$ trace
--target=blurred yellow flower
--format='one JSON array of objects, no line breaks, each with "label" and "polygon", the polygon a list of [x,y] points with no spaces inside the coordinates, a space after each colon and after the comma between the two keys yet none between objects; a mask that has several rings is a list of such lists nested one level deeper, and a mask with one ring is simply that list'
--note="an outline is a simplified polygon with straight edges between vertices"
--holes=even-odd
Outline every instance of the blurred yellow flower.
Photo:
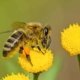
[{"label": "blurred yellow flower", "polygon": [[2,80],[28,80],[30,79],[23,74],[17,73],[19,74],[14,74],[8,75],[2,78]]},{"label": "blurred yellow flower", "polygon": [[78,24],[72,24],[74,25],[69,25],[69,28],[64,29],[63,33],[62,31],[61,34],[61,43],[64,49],[68,51],[70,54],[71,55],[76,55],[80,54],[80,25]]},{"label": "blurred yellow flower", "polygon": [[[51,66],[53,62],[53,53],[51,52],[52,51],[47,49],[47,50],[42,49],[42,52],[36,48],[34,48],[34,49],[30,50],[30,54],[29,55],[30,56],[31,64],[25,55],[22,54],[22,55],[20,55],[20,57],[19,57],[19,63],[24,70],[28,71],[28,72],[37,73],[37,72],[47,71]],[[32,65],[31,65],[32,62]],[[42,52],[43,52],[43,53]]]}]

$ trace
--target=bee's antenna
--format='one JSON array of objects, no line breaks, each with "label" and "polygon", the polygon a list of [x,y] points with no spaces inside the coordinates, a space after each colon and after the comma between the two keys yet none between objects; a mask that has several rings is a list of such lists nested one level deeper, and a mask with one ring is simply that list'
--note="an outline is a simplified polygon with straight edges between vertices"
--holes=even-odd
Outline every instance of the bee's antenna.
[{"label": "bee's antenna", "polygon": [[6,33],[12,32],[12,30],[8,30],[6,31],[0,32],[0,35]]}]

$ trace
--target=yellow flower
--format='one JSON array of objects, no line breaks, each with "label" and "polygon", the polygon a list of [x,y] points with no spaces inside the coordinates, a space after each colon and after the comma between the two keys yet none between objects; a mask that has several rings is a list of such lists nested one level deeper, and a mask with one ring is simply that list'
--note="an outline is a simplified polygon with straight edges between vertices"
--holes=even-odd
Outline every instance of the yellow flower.
[{"label": "yellow flower", "polygon": [[70,25],[69,28],[64,29],[63,33],[62,31],[61,34],[61,43],[64,49],[68,51],[70,54],[71,55],[76,55],[80,54],[80,25],[78,24],[72,24],[74,25]]},{"label": "yellow flower", "polygon": [[14,74],[8,75],[2,78],[2,80],[28,80],[30,79],[23,74],[17,73],[19,74]]},{"label": "yellow flower", "polygon": [[[20,55],[20,57],[19,57],[19,63],[23,69],[29,72],[32,72],[32,73],[42,72],[42,71],[47,71],[51,67],[53,61],[53,54],[52,54],[51,50],[49,50],[47,49],[47,50],[42,49],[42,52],[36,48],[34,48],[34,49],[30,50],[29,56],[30,56],[30,61],[28,60],[28,57],[26,57],[25,55],[22,54],[22,55]],[[43,52],[43,53],[42,53]]]}]

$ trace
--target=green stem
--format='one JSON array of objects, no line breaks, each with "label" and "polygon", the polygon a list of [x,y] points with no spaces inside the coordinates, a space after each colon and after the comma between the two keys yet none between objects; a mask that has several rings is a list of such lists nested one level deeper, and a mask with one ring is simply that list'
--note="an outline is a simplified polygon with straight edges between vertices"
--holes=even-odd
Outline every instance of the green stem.
[{"label": "green stem", "polygon": [[38,77],[40,73],[34,73],[34,79],[32,80],[38,80]]},{"label": "green stem", "polygon": [[80,54],[76,57],[78,58],[79,66],[80,68]]}]

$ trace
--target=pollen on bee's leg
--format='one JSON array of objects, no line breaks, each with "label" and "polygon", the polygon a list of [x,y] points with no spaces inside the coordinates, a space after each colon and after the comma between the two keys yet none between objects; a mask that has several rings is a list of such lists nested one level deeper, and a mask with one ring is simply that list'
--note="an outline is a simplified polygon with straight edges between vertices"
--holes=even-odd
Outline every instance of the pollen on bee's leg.
[{"label": "pollen on bee's leg", "polygon": [[33,66],[33,65],[30,58],[30,49],[28,48],[24,48],[23,53],[23,55],[25,55],[27,60],[28,60],[29,63]]},{"label": "pollen on bee's leg", "polygon": [[26,55],[29,55],[30,53],[30,49],[29,48],[25,48],[24,46],[24,51]]}]

